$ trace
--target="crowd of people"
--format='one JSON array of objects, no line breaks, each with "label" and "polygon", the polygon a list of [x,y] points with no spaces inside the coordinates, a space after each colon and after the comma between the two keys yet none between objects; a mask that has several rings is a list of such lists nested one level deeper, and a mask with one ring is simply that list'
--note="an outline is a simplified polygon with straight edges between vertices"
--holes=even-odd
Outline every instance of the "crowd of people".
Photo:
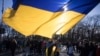
[{"label": "crowd of people", "polygon": [[[93,41],[88,41],[88,40],[81,40],[81,41],[76,41],[76,42],[73,42],[73,41],[68,41],[68,42],[66,42],[66,44],[60,43],[59,41],[58,43],[54,44],[54,46],[56,46],[57,47],[57,49],[55,49],[55,51],[56,52],[54,56],[62,56],[60,55],[61,49],[63,49],[63,48],[61,48],[61,45],[65,45],[66,46],[66,52],[68,56],[75,56],[75,54],[74,53],[79,53],[79,56],[100,56],[100,43],[99,42],[97,43]],[[54,48],[51,45],[50,50],[51,50],[51,47]],[[50,54],[47,55],[49,56]],[[59,44],[58,43],[59,43]],[[57,51],[56,50],[57,50]],[[50,52],[49,53],[50,53]],[[52,55],[51,56],[52,56]]]},{"label": "crowd of people", "polygon": [[[35,56],[38,54],[46,56],[63,56],[65,55],[61,54],[62,50],[63,50],[67,51],[65,53],[69,56],[75,56],[75,53],[78,53],[79,55],[80,56],[100,56],[100,43],[99,42],[97,43],[93,41],[91,41],[84,39],[86,40],[74,41],[66,41],[64,44],[61,40],[60,42],[59,39],[55,39],[43,40],[42,38],[42,40],[27,38],[26,40],[22,41],[18,41],[17,39],[12,38],[10,39],[6,39],[2,41],[2,45],[0,41],[0,47],[2,47],[6,49],[4,50],[10,50],[11,51],[11,55],[14,56],[15,56],[16,50],[20,50],[19,49],[23,51],[21,52],[28,52],[31,56],[31,54],[35,54]],[[0,48],[0,52],[2,52],[1,48]],[[29,53],[28,51],[29,49]]]}]

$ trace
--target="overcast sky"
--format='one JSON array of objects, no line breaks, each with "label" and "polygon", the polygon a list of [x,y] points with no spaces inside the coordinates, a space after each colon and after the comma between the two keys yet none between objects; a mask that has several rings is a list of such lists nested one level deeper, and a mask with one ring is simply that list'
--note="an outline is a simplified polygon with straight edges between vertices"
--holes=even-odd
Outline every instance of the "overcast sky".
[{"label": "overcast sky", "polygon": [[[89,16],[98,15],[99,14],[100,16],[100,3],[87,15]],[[4,0],[4,7],[5,9],[12,6],[12,0]],[[0,0],[0,18],[1,20],[2,12],[2,0]]]}]

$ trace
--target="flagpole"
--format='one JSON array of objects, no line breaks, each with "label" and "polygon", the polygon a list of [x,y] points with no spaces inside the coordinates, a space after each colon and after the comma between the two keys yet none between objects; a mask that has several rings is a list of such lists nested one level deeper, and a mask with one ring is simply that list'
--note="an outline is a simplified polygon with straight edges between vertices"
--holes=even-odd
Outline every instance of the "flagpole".
[{"label": "flagpole", "polygon": [[[3,16],[4,8],[4,0],[2,0],[2,10],[1,11]],[[1,26],[2,24],[2,18],[1,20]]]},{"label": "flagpole", "polygon": [[[3,27],[3,22],[1,17],[0,22],[0,29],[1,27],[0,31],[2,31],[2,35],[4,33],[5,29]],[[2,7],[1,12],[3,16],[4,8],[4,0],[2,0]]]},{"label": "flagpole", "polygon": [[2,13],[3,15],[4,7],[4,0],[2,0]]},{"label": "flagpole", "polygon": [[[4,0],[2,0],[2,7],[1,12],[3,15],[4,7]],[[0,19],[0,28],[2,25],[2,19]]]}]

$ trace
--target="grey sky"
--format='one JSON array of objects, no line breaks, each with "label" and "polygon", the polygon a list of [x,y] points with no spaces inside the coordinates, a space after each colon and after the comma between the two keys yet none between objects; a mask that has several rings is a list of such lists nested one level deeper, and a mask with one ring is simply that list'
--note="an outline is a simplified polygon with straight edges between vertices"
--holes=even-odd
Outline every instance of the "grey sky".
[{"label": "grey sky", "polygon": [[100,3],[87,15],[91,15],[90,16],[99,14],[100,16]]}]

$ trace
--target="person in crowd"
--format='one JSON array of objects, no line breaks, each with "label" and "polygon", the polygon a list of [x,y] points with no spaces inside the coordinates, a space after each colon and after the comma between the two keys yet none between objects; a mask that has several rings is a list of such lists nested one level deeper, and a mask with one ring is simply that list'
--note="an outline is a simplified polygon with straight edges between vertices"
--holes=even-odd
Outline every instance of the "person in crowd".
[{"label": "person in crowd", "polygon": [[99,42],[96,50],[96,56],[100,56],[100,44]]},{"label": "person in crowd", "polygon": [[34,43],[32,39],[31,39],[29,44],[31,45],[29,45],[30,49],[30,54],[34,53],[33,52],[33,49]]},{"label": "person in crowd", "polygon": [[89,55],[87,56],[96,56],[96,52],[97,46],[95,42],[90,41],[89,46]]},{"label": "person in crowd", "polygon": [[81,48],[80,56],[88,56],[89,54],[89,45],[88,41],[83,41]]},{"label": "person in crowd", "polygon": [[60,54],[60,46],[61,44],[57,39],[55,45],[56,48],[54,52],[54,56],[59,56]]},{"label": "person in crowd", "polygon": [[52,39],[50,39],[46,45],[46,56],[52,56],[52,53],[54,44]]},{"label": "person in crowd", "polygon": [[97,46],[95,41],[91,42],[93,43],[93,56],[96,56],[96,52]]},{"label": "person in crowd", "polygon": [[82,41],[76,43],[76,52],[79,53],[80,53],[81,46],[81,42]]},{"label": "person in crowd", "polygon": [[0,41],[0,54],[2,51],[2,41]]},{"label": "person in crowd", "polygon": [[73,54],[74,50],[74,47],[72,43],[70,41],[68,44],[67,50],[67,54],[70,56],[74,56],[74,52]]},{"label": "person in crowd", "polygon": [[42,41],[38,41],[37,46],[38,54],[39,54],[43,53],[41,52],[42,46]]},{"label": "person in crowd", "polygon": [[10,39],[6,39],[3,41],[4,47],[7,51],[8,50],[9,50]]},{"label": "person in crowd", "polygon": [[16,39],[11,39],[10,43],[9,47],[10,45],[11,55],[14,56],[15,56],[15,51],[17,47],[17,43]]},{"label": "person in crowd", "polygon": [[94,46],[92,42],[90,40],[89,45],[89,55],[87,56],[93,56]]},{"label": "person in crowd", "polygon": [[67,48],[67,45],[65,45],[61,43],[60,48],[59,56],[68,56],[67,54],[67,50],[66,52]]},{"label": "person in crowd", "polygon": [[46,50],[46,41],[44,39],[41,44],[42,46],[42,51],[41,49],[42,53],[43,54],[47,53],[45,52]]}]

